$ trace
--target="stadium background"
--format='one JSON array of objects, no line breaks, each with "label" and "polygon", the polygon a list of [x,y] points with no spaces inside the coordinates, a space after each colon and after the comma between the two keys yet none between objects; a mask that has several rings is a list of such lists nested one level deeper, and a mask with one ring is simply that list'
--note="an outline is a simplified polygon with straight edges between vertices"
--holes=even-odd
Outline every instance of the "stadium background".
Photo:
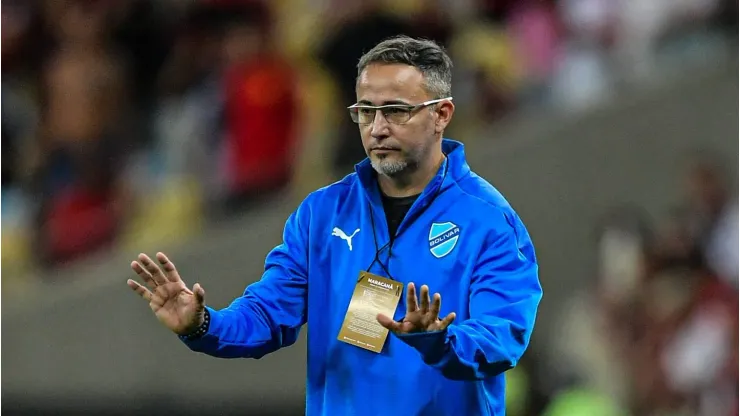
[{"label": "stadium background", "polygon": [[453,86],[457,112],[447,135],[465,142],[470,165],[505,194],[528,226],[537,247],[545,295],[531,348],[517,368],[509,373],[509,415],[737,415],[737,250],[737,2],[718,0],[476,0],[432,1],[284,0],[271,2],[214,0],[4,0],[2,8],[2,407],[9,414],[47,412],[51,414],[232,414],[239,412],[302,414],[306,341],[259,360],[224,361],[193,354],[155,322],[147,307],[125,287],[129,261],[140,252],[169,252],[188,283],[202,282],[211,305],[221,307],[259,277],[265,253],[278,242],[285,217],[308,192],[346,174],[362,156],[357,133],[343,109],[354,101],[354,64],[361,53],[386,36],[403,33],[433,38],[447,46],[456,64]]}]

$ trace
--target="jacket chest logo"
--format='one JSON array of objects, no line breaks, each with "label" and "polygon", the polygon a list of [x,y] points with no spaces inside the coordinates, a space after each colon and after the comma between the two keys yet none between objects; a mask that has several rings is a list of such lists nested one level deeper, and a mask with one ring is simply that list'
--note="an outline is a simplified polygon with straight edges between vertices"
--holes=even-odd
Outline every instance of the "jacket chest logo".
[{"label": "jacket chest logo", "polygon": [[348,236],[344,231],[337,227],[334,227],[332,231],[332,236],[334,236],[338,237],[346,242],[350,251],[354,250],[353,249],[352,241],[353,237],[361,230],[359,228],[355,230],[352,234]]},{"label": "jacket chest logo", "polygon": [[441,258],[447,255],[455,248],[460,236],[460,227],[451,222],[446,222],[442,223],[432,223],[429,233],[429,248],[431,253],[437,258]]}]

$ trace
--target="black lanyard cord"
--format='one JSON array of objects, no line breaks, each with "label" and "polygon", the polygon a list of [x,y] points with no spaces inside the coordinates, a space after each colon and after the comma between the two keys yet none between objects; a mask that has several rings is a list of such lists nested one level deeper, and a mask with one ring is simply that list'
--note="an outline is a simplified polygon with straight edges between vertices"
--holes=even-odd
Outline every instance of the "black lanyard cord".
[{"label": "black lanyard cord", "polygon": [[[380,247],[377,239],[373,208],[368,200],[368,205],[375,248],[376,250],[374,258],[370,265],[366,268],[369,273],[373,265],[377,262],[386,274],[391,280],[398,280],[392,277],[386,264],[383,263],[380,259],[380,253],[387,247],[389,251],[388,254],[388,264],[392,256],[392,249],[394,241],[399,238],[401,234],[405,231],[405,229],[398,232],[395,236],[391,235],[388,242],[381,247]],[[447,175],[449,166],[449,161],[445,166],[442,182],[435,192],[432,198],[432,203],[438,197],[442,189],[442,186]]]},{"label": "black lanyard cord", "polygon": [[372,231],[373,235],[375,248],[376,250],[374,258],[370,265],[367,268],[368,273],[376,262],[381,266],[381,267],[386,274],[390,279],[395,280],[391,277],[390,273],[385,264],[381,261],[379,257],[381,252],[387,247],[391,247],[393,242],[393,238],[390,239],[390,241],[381,247],[379,247],[376,232],[373,209],[370,203],[368,201],[368,207],[370,215]]}]

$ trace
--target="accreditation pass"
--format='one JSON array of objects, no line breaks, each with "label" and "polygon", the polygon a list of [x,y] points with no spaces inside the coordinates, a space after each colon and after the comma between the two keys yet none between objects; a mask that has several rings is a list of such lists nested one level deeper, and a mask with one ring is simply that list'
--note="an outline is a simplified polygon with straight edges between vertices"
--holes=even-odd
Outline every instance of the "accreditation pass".
[{"label": "accreditation pass", "polygon": [[397,307],[403,288],[403,284],[365,271],[361,271],[343,323],[337,339],[341,341],[378,353],[382,350],[389,331],[377,322],[377,315],[381,313],[392,318]]}]

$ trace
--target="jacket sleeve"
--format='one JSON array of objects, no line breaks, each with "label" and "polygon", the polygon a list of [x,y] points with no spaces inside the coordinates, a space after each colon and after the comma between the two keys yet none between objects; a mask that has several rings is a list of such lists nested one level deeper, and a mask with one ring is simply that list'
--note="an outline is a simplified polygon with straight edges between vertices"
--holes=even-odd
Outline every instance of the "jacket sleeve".
[{"label": "jacket sleeve", "polygon": [[296,342],[301,327],[307,320],[307,300],[308,226],[310,218],[310,208],[305,201],[288,219],[284,228],[282,243],[269,252],[266,258],[264,272],[260,280],[248,286],[242,296],[236,299],[226,308],[219,310],[208,307],[211,318],[209,329],[205,335],[195,340],[182,340],[190,349],[220,358],[258,358]]},{"label": "jacket sleeve", "polygon": [[542,291],[538,276],[538,268],[532,242],[524,226],[514,213],[510,220],[503,217],[497,232],[488,239],[474,269],[470,284],[469,319],[451,325],[444,331],[399,335],[400,339],[420,352],[425,363],[440,370],[445,377],[454,380],[478,380],[494,376],[514,367],[528,346],[533,329]]}]

